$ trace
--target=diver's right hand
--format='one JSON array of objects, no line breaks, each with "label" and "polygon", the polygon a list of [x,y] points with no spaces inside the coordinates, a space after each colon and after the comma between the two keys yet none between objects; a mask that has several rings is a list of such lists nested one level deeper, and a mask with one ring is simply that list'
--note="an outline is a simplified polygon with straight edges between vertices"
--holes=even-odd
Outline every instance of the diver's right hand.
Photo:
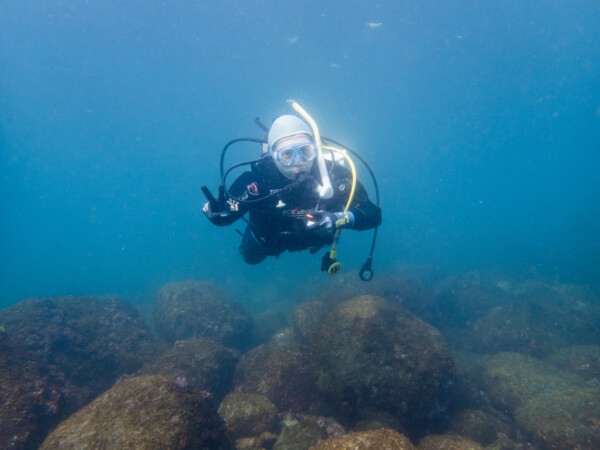
[{"label": "diver's right hand", "polygon": [[204,205],[202,209],[203,212],[209,220],[215,219],[213,218],[226,214],[222,211],[213,211],[211,206],[211,202],[207,201]]}]

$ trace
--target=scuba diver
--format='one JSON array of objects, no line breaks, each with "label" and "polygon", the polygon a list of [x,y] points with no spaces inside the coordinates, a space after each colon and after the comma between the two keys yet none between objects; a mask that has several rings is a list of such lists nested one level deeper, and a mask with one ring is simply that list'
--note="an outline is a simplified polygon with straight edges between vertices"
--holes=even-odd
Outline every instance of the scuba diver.
[{"label": "scuba diver", "polygon": [[[323,257],[321,269],[333,275],[339,271],[340,264],[335,257],[336,245],[341,229],[366,230],[378,227],[381,222],[381,209],[369,200],[366,190],[356,178],[356,172],[352,161],[343,150],[323,145],[316,124],[298,104],[289,100],[292,107],[310,123],[312,127],[295,115],[284,115],[276,118],[268,131],[267,141],[247,138],[240,139],[264,143],[264,156],[260,159],[234,165],[224,173],[221,166],[222,181],[216,199],[204,185],[202,189],[208,200],[202,210],[212,223],[218,226],[230,225],[249,212],[247,223],[239,249],[244,261],[250,264],[258,264],[268,256],[278,256],[286,250],[291,252],[309,249],[311,254],[328,245],[334,248]],[[244,164],[251,164],[251,170],[242,173],[228,189],[225,182],[228,173],[234,168]],[[361,278],[366,281],[372,278],[371,264],[374,241],[371,253],[360,274]],[[351,166],[351,172],[339,162],[345,159]],[[323,155],[322,148],[329,150],[328,159]]]}]

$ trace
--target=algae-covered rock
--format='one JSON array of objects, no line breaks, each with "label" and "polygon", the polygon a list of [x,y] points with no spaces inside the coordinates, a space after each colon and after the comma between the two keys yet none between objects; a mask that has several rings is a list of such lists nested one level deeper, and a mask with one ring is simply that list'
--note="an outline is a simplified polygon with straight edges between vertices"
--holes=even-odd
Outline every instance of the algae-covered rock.
[{"label": "algae-covered rock", "polygon": [[320,372],[318,385],[321,392],[342,417],[352,422],[378,410],[386,411],[406,421],[416,421],[431,415],[433,410],[442,408],[448,393],[446,389],[449,383],[453,368],[450,349],[440,332],[397,304],[372,296],[359,296],[345,302],[333,309],[322,322],[313,343],[318,359]]},{"label": "algae-covered rock", "polygon": [[213,340],[201,338],[191,338],[186,340],[177,341],[172,348],[158,359],[140,370],[138,374],[159,374],[175,376],[180,378],[182,382],[193,385],[211,393],[214,397],[216,404],[220,402],[223,398],[233,387],[233,375],[241,354],[236,350],[227,348],[220,343]]},{"label": "algae-covered rock", "polygon": [[467,438],[453,433],[447,433],[440,435],[430,435],[423,438],[419,443],[418,450],[483,450],[484,447],[478,443]]},{"label": "algae-covered rock", "polygon": [[491,309],[473,325],[473,340],[478,351],[492,353],[503,351],[514,351],[542,357],[570,345],[600,342],[600,331],[597,326],[600,321],[600,305],[588,294],[576,286],[559,284],[551,286],[530,284],[515,293],[515,300],[498,305]]},{"label": "algae-covered rock", "polygon": [[452,431],[459,435],[464,436],[485,446],[493,443],[497,440],[499,435],[515,438],[516,434],[515,426],[510,417],[497,411],[493,413],[480,410],[468,409],[460,412],[453,418],[448,427],[450,431]]},{"label": "algae-covered rock", "polygon": [[377,430],[353,432],[343,436],[330,438],[312,447],[311,450],[361,450],[365,449],[392,450],[414,450],[415,448],[408,438],[394,430],[382,428]]},{"label": "algae-covered rock", "polygon": [[45,368],[27,358],[27,349],[21,347],[20,343],[11,339],[6,333],[0,330],[0,448],[5,449],[35,448],[43,438],[47,430],[55,424],[70,410],[69,405],[72,395],[69,383],[61,372],[56,370]]},{"label": "algae-covered rock", "polygon": [[353,275],[346,274],[336,278],[329,289],[301,304],[296,306],[292,314],[292,320],[295,330],[303,339],[310,341],[318,331],[321,322],[330,311],[342,302],[360,295],[374,295],[398,304],[404,307],[419,317],[428,322],[441,317],[436,304],[436,300],[420,281],[401,275],[377,278],[368,284],[359,280]]},{"label": "algae-covered rock", "polygon": [[236,450],[259,450],[272,449],[274,444],[278,437],[276,434],[269,432],[262,432],[258,437],[242,438],[235,441],[235,446]]},{"label": "algae-covered rock", "polygon": [[211,399],[207,393],[193,386],[181,387],[174,378],[158,375],[144,375],[122,381],[60,424],[47,438],[40,449],[70,448],[74,449],[89,448],[141,448],[174,449],[211,448],[225,449],[230,448],[222,419],[217,414]]},{"label": "algae-covered rock", "polygon": [[255,437],[266,431],[272,431],[276,421],[278,412],[276,407],[267,398],[260,395],[235,392],[231,392],[223,400],[219,408],[218,413],[224,420],[230,436],[234,440],[247,437]]},{"label": "algae-covered rock", "polygon": [[521,442],[517,444],[511,439],[507,436],[500,434],[494,442],[490,444],[485,446],[485,450],[512,450],[521,449],[532,448],[532,445],[528,442]]},{"label": "algae-covered rock", "polygon": [[545,305],[533,303],[529,304],[517,302],[496,306],[486,313],[483,317],[476,321],[473,327],[473,341],[477,350],[481,352],[494,353],[505,351],[515,351],[539,356],[544,355],[561,346],[565,341],[564,333],[573,334],[564,328],[563,321],[559,320],[561,314]]},{"label": "algae-covered rock", "polygon": [[600,448],[600,392],[598,388],[575,386],[561,386],[555,389],[538,393],[528,398],[515,412],[515,419],[519,426],[532,433],[533,441],[539,448],[550,449],[565,449],[569,448],[594,449]]},{"label": "algae-covered rock", "polygon": [[133,372],[164,350],[164,346],[155,336],[151,334],[135,309],[127,303],[116,299],[100,299],[88,297],[62,297],[58,298],[37,298],[24,300],[0,312],[0,328],[22,345],[31,361],[46,367],[55,367],[63,373],[66,379],[81,392],[77,392],[84,402],[113,383],[120,374]]},{"label": "algae-covered rock", "polygon": [[127,303],[114,299],[100,299],[88,297],[29,298],[0,311],[0,447],[34,446],[56,422],[87,402],[112,385],[121,375],[133,372],[164,350],[164,343],[150,332],[134,308]]},{"label": "algae-covered rock", "polygon": [[600,345],[578,345],[568,347],[548,356],[547,361],[556,367],[573,372],[591,384],[595,384],[600,386]]},{"label": "algae-covered rock", "polygon": [[288,411],[296,412],[309,411],[318,404],[319,400],[316,387],[317,372],[311,356],[311,349],[304,345],[284,343],[280,345],[270,342],[255,348],[243,355],[236,369],[234,377],[235,390],[239,392],[253,393],[265,396],[277,406],[278,410],[283,412]]},{"label": "algae-covered rock", "polygon": [[321,298],[313,298],[296,306],[292,313],[292,320],[294,331],[304,342],[313,342],[318,331],[322,321],[327,315],[339,302],[334,300],[327,301]]},{"label": "algae-covered rock", "polygon": [[154,313],[154,319],[157,332],[164,338],[172,342],[193,337],[203,337],[218,341],[229,347],[245,349],[251,340],[252,320],[246,311],[219,288],[210,282],[185,281],[187,282],[170,283],[166,285],[158,292]]},{"label": "algae-covered rock", "polygon": [[548,363],[527,355],[516,353],[504,352],[496,355],[485,363],[483,373],[483,382],[489,397],[498,409],[512,413],[526,400],[536,394],[560,388],[564,386],[583,385],[582,380],[572,373],[559,370]]},{"label": "algae-covered rock", "polygon": [[340,436],[345,434],[346,430],[333,418],[324,417],[304,414],[287,414],[281,423],[282,429],[276,442],[273,448],[275,450],[299,450],[306,449],[330,437]]},{"label": "algae-covered rock", "polygon": [[405,430],[403,425],[398,418],[384,411],[374,411],[364,418],[356,422],[353,427],[353,431],[364,431],[373,430],[381,428],[388,428],[393,429],[403,434],[408,434],[407,430]]}]

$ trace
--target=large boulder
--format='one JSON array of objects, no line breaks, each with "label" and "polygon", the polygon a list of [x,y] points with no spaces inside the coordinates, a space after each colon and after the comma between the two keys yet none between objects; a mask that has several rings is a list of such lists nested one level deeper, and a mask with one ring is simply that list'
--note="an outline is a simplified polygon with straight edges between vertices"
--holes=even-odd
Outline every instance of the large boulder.
[{"label": "large boulder", "polygon": [[4,332],[0,330],[0,448],[7,449],[35,448],[43,438],[46,431],[53,426],[70,410],[69,406],[72,396],[70,383],[64,378],[64,374],[52,368],[46,368],[30,359],[26,348],[22,347],[20,343],[12,339]]},{"label": "large boulder", "polygon": [[225,422],[229,435],[233,440],[237,440],[241,438],[258,437],[261,433],[273,431],[274,426],[276,422],[278,411],[274,404],[270,402],[267,398],[260,395],[235,392],[230,392],[223,400],[219,408],[218,412]]},{"label": "large boulder", "polygon": [[414,446],[408,438],[394,430],[383,428],[376,430],[354,432],[343,436],[329,438],[310,448],[313,450],[361,450],[375,449],[384,450],[415,450]]},{"label": "large boulder", "polygon": [[220,342],[229,347],[241,349],[245,349],[251,340],[252,320],[248,313],[219,288],[210,282],[186,281],[166,284],[158,293],[154,313],[154,321],[157,332],[168,341],[173,342],[193,337],[200,337],[212,339]]},{"label": "large boulder", "polygon": [[569,386],[564,385],[558,388],[542,391],[528,398],[515,412],[515,419],[519,426],[531,433],[533,441],[537,448],[548,449],[600,449],[600,391],[597,387]]},{"label": "large boulder", "polygon": [[138,374],[154,374],[173,375],[180,378],[181,382],[193,385],[211,393],[214,397],[216,404],[220,402],[223,398],[233,387],[233,375],[241,354],[236,350],[227,348],[220,343],[209,339],[199,338],[192,338],[181,341],[177,341],[172,348],[155,361],[142,368]]},{"label": "large boulder", "polygon": [[543,357],[567,346],[581,344],[600,343],[600,331],[597,326],[600,321],[600,308],[597,301],[587,292],[576,286],[559,284],[550,286],[533,283],[525,283],[512,287],[516,301],[503,303],[491,308],[474,322],[472,328],[473,332],[472,341],[477,352],[494,353],[505,351],[514,351],[538,357]]},{"label": "large boulder", "polygon": [[591,384],[600,385],[600,345],[578,345],[576,346],[570,346],[548,356],[547,361],[556,367],[573,372]]},{"label": "large boulder", "polygon": [[449,394],[448,389],[453,371],[452,355],[449,347],[440,332],[397,304],[374,296],[358,296],[340,304],[329,313],[322,321],[312,343],[319,363],[319,379],[318,384],[320,391],[343,418],[351,422],[362,418],[375,411],[386,411],[406,422],[410,422],[432,417],[444,404]]},{"label": "large boulder", "polygon": [[287,414],[281,422],[282,429],[272,450],[302,450],[307,448],[331,437],[337,437],[346,434],[346,430],[333,418],[303,414]]},{"label": "large boulder", "polygon": [[457,434],[468,438],[482,445],[489,445],[495,442],[498,438],[498,434],[514,439],[517,433],[514,423],[509,416],[498,411],[493,410],[487,411],[473,409],[462,410],[451,421],[448,428]]},{"label": "large boulder", "polygon": [[317,371],[313,361],[311,349],[307,346],[285,340],[281,344],[274,340],[253,349],[243,355],[236,369],[234,377],[235,391],[263,395],[276,405],[280,412],[303,412],[312,411],[318,407],[319,399],[316,386],[317,376]]},{"label": "large boulder", "polygon": [[418,450],[438,450],[442,449],[447,450],[483,450],[484,448],[482,445],[466,437],[451,433],[445,433],[447,434],[435,435],[429,435],[423,438],[419,443]]},{"label": "large boulder", "polygon": [[147,375],[128,379],[122,381],[60,424],[46,439],[40,448],[44,449],[67,448],[71,449],[92,448],[153,448],[176,449],[209,448],[227,449],[231,447],[226,435],[223,422],[216,412],[210,394],[192,386],[183,386],[173,377]]},{"label": "large boulder", "polygon": [[548,363],[528,355],[511,352],[502,352],[487,360],[483,367],[482,379],[484,388],[489,398],[497,409],[512,414],[530,398],[539,393],[545,393],[555,390],[560,390],[567,386],[584,386],[584,382],[573,373],[555,368]]},{"label": "large boulder", "polygon": [[86,297],[62,297],[58,298],[37,298],[24,300],[1,311],[0,316],[0,405],[0,447],[34,446],[56,422],[87,402],[112,385],[121,375],[132,373],[166,349],[164,343],[150,332],[134,308],[127,303],[114,299],[101,299]]}]

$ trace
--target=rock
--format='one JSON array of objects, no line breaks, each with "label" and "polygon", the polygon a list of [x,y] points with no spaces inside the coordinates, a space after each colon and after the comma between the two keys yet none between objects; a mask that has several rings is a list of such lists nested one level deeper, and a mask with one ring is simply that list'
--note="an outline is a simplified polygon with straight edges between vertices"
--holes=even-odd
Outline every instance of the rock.
[{"label": "rock", "polygon": [[408,434],[401,423],[398,418],[384,411],[374,411],[364,418],[356,422],[353,427],[353,431],[362,431],[375,430],[381,428],[388,428],[393,429],[403,434]]},{"label": "rock", "polygon": [[269,432],[263,432],[260,436],[256,437],[246,438],[242,438],[235,441],[235,446],[236,450],[268,450],[272,449],[274,444],[279,436]]},{"label": "rock", "polygon": [[317,332],[321,321],[331,310],[342,302],[359,295],[374,295],[401,305],[419,317],[426,321],[436,320],[443,314],[438,311],[436,300],[419,280],[400,275],[375,279],[369,283],[365,283],[359,280],[353,275],[346,274],[333,280],[333,287],[326,291],[299,305],[293,310],[292,321],[295,329],[305,340],[310,341],[312,336]]},{"label": "rock", "polygon": [[253,349],[243,355],[236,369],[234,379],[235,391],[263,395],[276,405],[278,410],[284,412],[288,411],[295,412],[310,411],[317,407],[319,399],[316,387],[317,372],[313,362],[310,347],[298,344],[276,344],[269,342]]},{"label": "rock", "polygon": [[484,446],[494,443],[498,438],[498,434],[514,438],[516,435],[515,425],[508,416],[496,411],[493,414],[482,410],[469,409],[462,411],[455,416],[449,424],[449,430],[479,443]]},{"label": "rock", "polygon": [[359,296],[342,303],[330,312],[322,322],[313,343],[319,364],[319,390],[344,419],[352,422],[368,416],[374,411],[386,411],[406,422],[418,421],[444,411],[453,367],[450,349],[439,331],[427,324],[399,305],[374,296]]},{"label": "rock", "polygon": [[420,442],[418,448],[420,450],[441,450],[439,449],[448,450],[483,450],[483,446],[465,437],[451,433],[447,433],[440,435],[430,435],[423,438]]},{"label": "rock", "polygon": [[187,282],[171,283],[164,286],[158,293],[154,313],[154,318],[156,329],[159,335],[171,342],[196,337],[201,337],[215,340],[228,347],[244,350],[251,341],[252,319],[243,309],[240,305],[234,302],[219,288],[210,282],[185,281]]},{"label": "rock", "polygon": [[241,356],[239,351],[227,348],[220,343],[213,340],[201,338],[191,338],[181,341],[177,341],[171,349],[154,362],[141,369],[138,374],[161,374],[179,377],[181,381],[209,392],[213,395],[216,403],[220,403],[224,396],[233,389],[233,375],[237,364]]},{"label": "rock", "polygon": [[227,449],[231,447],[226,437],[224,425],[214,409],[210,396],[198,388],[192,386],[180,387],[176,382],[175,378],[158,375],[146,375],[122,381],[60,424],[41,445],[40,449],[71,448],[160,448],[169,449],[212,448]]},{"label": "rock", "polygon": [[0,364],[0,386],[12,386],[7,390],[0,390],[0,447],[21,445],[29,447],[42,440],[47,430],[75,409],[86,403],[113,384],[121,375],[133,372],[165,350],[164,343],[150,332],[139,316],[136,310],[127,303],[114,299],[99,299],[88,297],[29,298],[0,311],[0,360],[6,360],[6,364]]},{"label": "rock", "polygon": [[503,435],[500,432],[498,438],[492,443],[486,446],[485,445],[485,450],[512,450],[519,449],[532,448],[532,445],[528,442],[521,442],[517,444],[507,436]]},{"label": "rock", "polygon": [[311,450],[360,450],[367,449],[390,450],[414,450],[415,448],[408,438],[401,434],[391,429],[382,428],[377,430],[355,432],[339,437],[330,438],[312,447]]},{"label": "rock", "polygon": [[589,449],[600,448],[600,389],[591,387],[571,386],[560,386],[547,391],[539,392],[526,399],[516,410],[515,419],[518,425],[531,433],[533,438],[533,443],[539,448],[550,449],[584,448]]},{"label": "rock", "polygon": [[505,412],[512,413],[529,398],[539,393],[550,391],[554,389],[560,389],[564,386],[583,385],[583,381],[572,373],[559,370],[547,363],[527,355],[516,353],[504,352],[496,355],[485,363],[483,371],[483,382],[486,392],[496,408]]},{"label": "rock", "polygon": [[563,332],[558,325],[555,317],[551,317],[550,313],[547,308],[540,305],[516,303],[509,303],[497,306],[489,311],[474,324],[472,337],[476,350],[483,353],[497,353],[503,351],[513,351],[535,355],[543,355],[559,347],[564,340]]},{"label": "rock", "polygon": [[218,412],[225,422],[228,431],[230,436],[233,440],[250,437],[256,437],[266,431],[272,431],[276,421],[278,412],[276,407],[265,397],[255,394],[249,394],[237,392],[232,392],[225,397],[219,408]]},{"label": "rock", "polygon": [[27,358],[27,349],[21,347],[19,343],[13,340],[4,332],[0,330],[0,448],[7,449],[36,448],[43,438],[47,430],[56,424],[70,410],[69,405],[72,395],[69,382],[60,371],[45,368]]},{"label": "rock", "polygon": [[328,301],[318,298],[314,298],[296,306],[292,313],[292,319],[294,331],[304,343],[311,343],[315,341],[315,337],[319,330],[322,321],[339,302],[337,301]]},{"label": "rock", "polygon": [[567,347],[547,357],[547,361],[556,367],[564,370],[568,370],[576,374],[585,380],[591,385],[595,385],[600,386],[600,345],[579,345]]},{"label": "rock", "polygon": [[273,448],[275,450],[299,450],[306,449],[330,437],[340,436],[346,433],[344,428],[332,418],[303,414],[288,414],[282,421],[282,429],[278,438]]},{"label": "rock", "polygon": [[297,450],[306,449],[332,436],[340,436],[346,433],[345,429],[333,419],[328,417],[313,416],[308,414],[287,414],[285,418],[281,421],[282,427],[281,432],[272,450]]},{"label": "rock", "polygon": [[543,357],[566,346],[600,341],[600,331],[597,326],[600,321],[600,307],[582,291],[570,285],[555,285],[550,287],[543,285],[528,285],[527,289],[520,290],[516,301],[501,304],[491,309],[473,324],[473,341],[478,352],[493,353],[504,351],[514,351],[538,357]]}]

